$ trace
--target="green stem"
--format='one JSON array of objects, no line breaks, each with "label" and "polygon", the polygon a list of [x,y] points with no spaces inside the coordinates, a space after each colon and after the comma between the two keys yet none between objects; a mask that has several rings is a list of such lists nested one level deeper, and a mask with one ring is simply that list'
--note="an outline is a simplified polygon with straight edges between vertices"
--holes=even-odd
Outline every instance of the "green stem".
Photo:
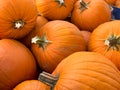
[{"label": "green stem", "polygon": [[37,36],[33,37],[31,43],[32,43],[36,44],[44,50],[46,49],[46,45],[51,43],[51,41],[47,40],[46,35],[45,34],[41,36]]},{"label": "green stem", "polygon": [[110,50],[111,49],[119,51],[120,40],[120,36],[116,36],[113,34],[109,35],[109,36],[105,41],[105,45],[109,46],[108,47],[107,50]]},{"label": "green stem", "polygon": [[80,10],[81,12],[85,10],[86,9],[88,9],[88,4],[89,6],[90,2],[87,2],[87,3],[82,0],[80,0],[80,6],[81,4]]}]

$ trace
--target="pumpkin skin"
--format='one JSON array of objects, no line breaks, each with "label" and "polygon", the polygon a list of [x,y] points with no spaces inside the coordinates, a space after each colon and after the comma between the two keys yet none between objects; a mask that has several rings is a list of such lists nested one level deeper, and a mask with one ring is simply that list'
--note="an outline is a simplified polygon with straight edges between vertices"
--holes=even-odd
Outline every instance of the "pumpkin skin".
[{"label": "pumpkin skin", "polygon": [[88,44],[91,34],[91,32],[89,32],[91,31],[81,30],[81,32],[88,46]]},{"label": "pumpkin skin", "polygon": [[18,39],[23,37],[29,33],[33,28],[35,26],[37,15],[37,10],[36,6],[34,2],[34,0],[0,0],[1,4],[0,9],[0,24],[1,22],[0,27],[0,38],[11,38]]},{"label": "pumpkin skin", "polygon": [[43,83],[37,80],[28,80],[24,81],[17,85],[13,90],[50,90],[50,87]]},{"label": "pumpkin skin", "polygon": [[[88,47],[89,51],[97,52],[103,55],[109,59],[120,69],[120,51],[119,53],[120,45],[118,44],[119,42],[120,31],[120,27],[119,24],[120,26],[120,21],[118,20],[113,20],[115,21],[107,22],[99,26],[92,32],[89,42]],[[110,41],[111,39],[111,43]],[[117,40],[114,40],[115,39]]]},{"label": "pumpkin skin", "polygon": [[[40,14],[50,20],[54,20],[63,19],[67,18],[67,15],[68,17],[71,12],[73,8],[73,5],[76,0],[63,0],[63,4],[62,5],[62,0],[36,0],[36,4],[38,11],[39,13],[40,11]],[[61,1],[61,5],[60,3]]]},{"label": "pumpkin skin", "polygon": [[36,22],[35,27],[31,32],[21,39],[20,40],[21,42],[29,48],[30,48],[31,44],[31,40],[33,36],[34,37],[38,30],[49,21],[44,17],[42,16],[38,16]]},{"label": "pumpkin skin", "polygon": [[115,4],[117,0],[105,0],[108,4],[112,5],[116,5]]},{"label": "pumpkin skin", "polygon": [[58,80],[54,86],[53,90],[120,90],[120,75],[119,71],[113,63],[102,55],[98,53],[92,52],[76,52],[70,55],[59,63],[55,70],[54,70],[52,74],[54,77],[57,76],[58,76]]},{"label": "pumpkin skin", "polygon": [[39,42],[38,43],[34,43],[34,41],[33,43],[34,37],[32,39],[31,50],[36,58],[41,69],[45,71],[50,73],[54,70],[57,65],[62,59],[75,52],[80,51],[86,50],[86,44],[84,39],[79,29],[73,24],[66,21],[60,20],[53,20],[55,21],[50,21],[43,26],[36,35],[37,36],[42,37],[41,40],[45,34],[44,40],[45,39],[47,39],[40,42],[44,42],[39,44],[39,43],[40,38],[38,41],[35,42]]},{"label": "pumpkin skin", "polygon": [[120,8],[120,0],[116,0],[115,6],[119,8]]},{"label": "pumpkin skin", "polygon": [[103,23],[110,21],[111,17],[111,11],[109,5],[103,0],[82,0],[84,2],[82,3],[87,3],[89,2],[89,4],[87,4],[86,8],[87,6],[86,10],[85,7],[84,7],[80,4],[81,0],[79,0],[74,4],[73,12],[72,10],[71,17],[71,22],[76,25],[79,29],[83,30],[87,30],[92,32],[97,26]]},{"label": "pumpkin skin", "polygon": [[12,88],[16,86],[19,83],[23,81],[28,79],[32,79],[36,78],[36,63],[34,58],[32,54],[29,49],[24,46],[24,45],[19,42],[15,40],[9,39],[4,39],[0,40],[0,90],[12,90]]}]

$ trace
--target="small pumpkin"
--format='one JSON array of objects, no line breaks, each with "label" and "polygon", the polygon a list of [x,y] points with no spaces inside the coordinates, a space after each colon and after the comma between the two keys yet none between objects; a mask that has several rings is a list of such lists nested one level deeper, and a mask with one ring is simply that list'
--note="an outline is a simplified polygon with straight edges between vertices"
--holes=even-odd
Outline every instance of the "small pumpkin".
[{"label": "small pumpkin", "polygon": [[103,55],[112,61],[119,69],[120,71],[120,22],[119,20],[115,20],[113,21],[107,22],[99,26],[92,32],[89,42],[88,47],[89,51],[97,52]]},{"label": "small pumpkin", "polygon": [[34,37],[34,36],[42,26],[46,24],[48,21],[46,18],[40,15],[37,17],[36,23],[34,28],[31,32],[21,39],[20,40],[21,42],[29,48],[30,48],[31,44],[31,38]]},{"label": "small pumpkin", "polygon": [[73,3],[74,5],[75,0],[36,0],[36,4],[38,11],[38,13],[39,11],[41,15],[50,20],[63,19],[67,18],[71,12],[73,8]]},{"label": "small pumpkin", "polygon": [[50,87],[43,83],[37,80],[27,80],[25,81],[24,81],[19,84],[12,89],[14,90],[50,90]]},{"label": "small pumpkin", "polygon": [[70,55],[59,63],[58,65],[51,75],[45,72],[40,73],[39,77],[39,81],[40,80],[48,85],[50,85],[52,89],[50,90],[120,90],[120,75],[119,71],[113,63],[102,55],[98,53],[92,52],[84,52],[80,51],[82,52],[76,52]]},{"label": "small pumpkin", "polygon": [[109,5],[103,0],[78,0],[74,5],[73,12],[72,10],[71,17],[71,22],[76,25],[79,29],[84,30],[92,31],[98,26],[103,23],[110,21],[111,17],[111,11]]},{"label": "small pumpkin", "polygon": [[53,20],[55,21],[50,21],[43,26],[35,36],[35,37],[32,38],[31,50],[36,58],[39,65],[41,69],[50,73],[54,70],[57,65],[62,59],[75,52],[80,51],[86,50],[86,44],[84,38],[81,33],[79,29],[73,24],[69,22],[62,20]]},{"label": "small pumpkin", "polygon": [[0,38],[9,38],[18,39],[23,37],[29,33],[33,28],[36,22],[37,15],[37,11],[36,6],[34,2],[34,0],[0,0],[1,5],[0,6]]},{"label": "small pumpkin", "polygon": [[36,78],[37,73],[36,72],[36,62],[30,50],[27,48],[21,43],[15,40],[11,39],[3,39],[1,40],[0,41],[0,90],[12,90],[12,88],[16,86],[19,83],[23,81],[28,79],[32,79]]}]

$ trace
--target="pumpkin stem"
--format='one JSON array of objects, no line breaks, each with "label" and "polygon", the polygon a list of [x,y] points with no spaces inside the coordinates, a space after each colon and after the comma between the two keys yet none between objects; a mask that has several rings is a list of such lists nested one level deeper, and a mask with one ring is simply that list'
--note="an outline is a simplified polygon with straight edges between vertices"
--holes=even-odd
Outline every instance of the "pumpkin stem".
[{"label": "pumpkin stem", "polygon": [[80,3],[81,7],[79,8],[81,12],[86,9],[88,9],[88,4],[90,4],[90,2],[85,2],[82,0],[80,0]]},{"label": "pumpkin stem", "polygon": [[62,6],[65,6],[66,7],[64,0],[55,0],[56,3],[57,1],[60,7]]},{"label": "pumpkin stem", "polygon": [[120,40],[120,36],[118,36],[118,37],[113,34],[111,34],[105,41],[104,43],[106,43],[104,44],[108,46],[107,50],[111,49],[119,51]]},{"label": "pumpkin stem", "polygon": [[14,22],[14,28],[17,29],[21,29],[25,24],[25,22],[24,22],[20,19]]},{"label": "pumpkin stem", "polygon": [[44,51],[46,49],[46,45],[51,43],[51,41],[48,41],[45,34],[41,36],[37,36],[33,37],[31,43],[38,44],[39,47],[43,47],[42,48]]},{"label": "pumpkin stem", "polygon": [[48,73],[43,71],[43,72],[39,74],[38,80],[39,80],[48,85],[51,86],[51,90],[54,90],[54,87],[58,79],[58,76],[52,76],[52,75]]}]

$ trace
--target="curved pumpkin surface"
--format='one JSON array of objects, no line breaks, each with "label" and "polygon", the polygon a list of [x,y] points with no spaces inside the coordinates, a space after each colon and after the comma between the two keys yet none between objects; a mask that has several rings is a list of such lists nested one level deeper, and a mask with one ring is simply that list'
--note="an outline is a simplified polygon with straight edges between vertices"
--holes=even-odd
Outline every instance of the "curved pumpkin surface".
[{"label": "curved pumpkin surface", "polygon": [[[53,77],[58,76],[58,79],[56,83],[53,88],[53,90],[120,90],[120,75],[119,71],[112,62],[100,54],[93,52],[77,52],[70,55],[59,63],[59,64],[53,72],[52,75],[55,76]],[[40,75],[42,75],[41,73]]]},{"label": "curved pumpkin surface", "polygon": [[115,6],[119,8],[120,8],[120,0],[116,0]]},{"label": "curved pumpkin surface", "polygon": [[84,39],[79,29],[73,24],[66,21],[58,20],[53,20],[55,21],[50,21],[42,27],[36,35],[37,37],[32,38],[32,43],[33,43],[31,47],[31,49],[36,58],[38,62],[40,67],[45,71],[50,72],[52,72],[60,61],[64,58],[73,53],[73,52],[86,50],[86,44]]},{"label": "curved pumpkin surface", "polygon": [[30,48],[31,44],[31,38],[35,36],[35,35],[43,25],[45,25],[48,21],[45,17],[41,16],[38,16],[36,22],[34,29],[28,34],[24,37],[21,39],[19,40],[24,44],[29,48]]},{"label": "curved pumpkin surface", "polygon": [[0,40],[0,90],[12,90],[12,88],[16,86],[16,85],[22,81],[29,79],[32,79],[36,77],[36,63],[34,58],[32,54],[29,50],[28,48],[27,48],[22,44],[15,40],[9,39],[4,39]]},{"label": "curved pumpkin surface", "polygon": [[49,87],[43,83],[37,80],[27,80],[25,81],[24,81],[17,85],[13,90],[50,90],[50,87]]},{"label": "curved pumpkin surface", "polygon": [[84,30],[92,31],[99,25],[106,22],[110,21],[111,17],[111,13],[109,5],[103,0],[79,0],[74,4],[74,8],[71,14],[71,22],[75,24],[79,29]]},{"label": "curved pumpkin surface", "polygon": [[112,5],[116,5],[115,4],[117,0],[105,0],[108,4]]},{"label": "curved pumpkin surface", "polygon": [[1,22],[0,27],[0,38],[14,38],[16,39],[21,38],[28,34],[33,28],[36,22],[37,14],[37,10],[35,5],[34,0],[0,0],[1,3],[0,8],[0,24]]},{"label": "curved pumpkin surface", "polygon": [[75,0],[36,0],[36,4],[38,11],[39,13],[40,11],[40,14],[48,19],[53,20],[59,19],[63,19],[67,18],[67,15],[68,17],[71,12],[73,8],[73,3],[74,5]]},{"label": "curved pumpkin surface", "polygon": [[119,24],[120,26],[120,22],[119,20],[115,20],[115,21],[108,22],[101,25],[95,29],[91,35],[88,47],[89,51],[97,52],[100,53],[111,60],[120,70],[120,43],[119,45],[120,39],[119,41],[120,33],[120,28]]}]

